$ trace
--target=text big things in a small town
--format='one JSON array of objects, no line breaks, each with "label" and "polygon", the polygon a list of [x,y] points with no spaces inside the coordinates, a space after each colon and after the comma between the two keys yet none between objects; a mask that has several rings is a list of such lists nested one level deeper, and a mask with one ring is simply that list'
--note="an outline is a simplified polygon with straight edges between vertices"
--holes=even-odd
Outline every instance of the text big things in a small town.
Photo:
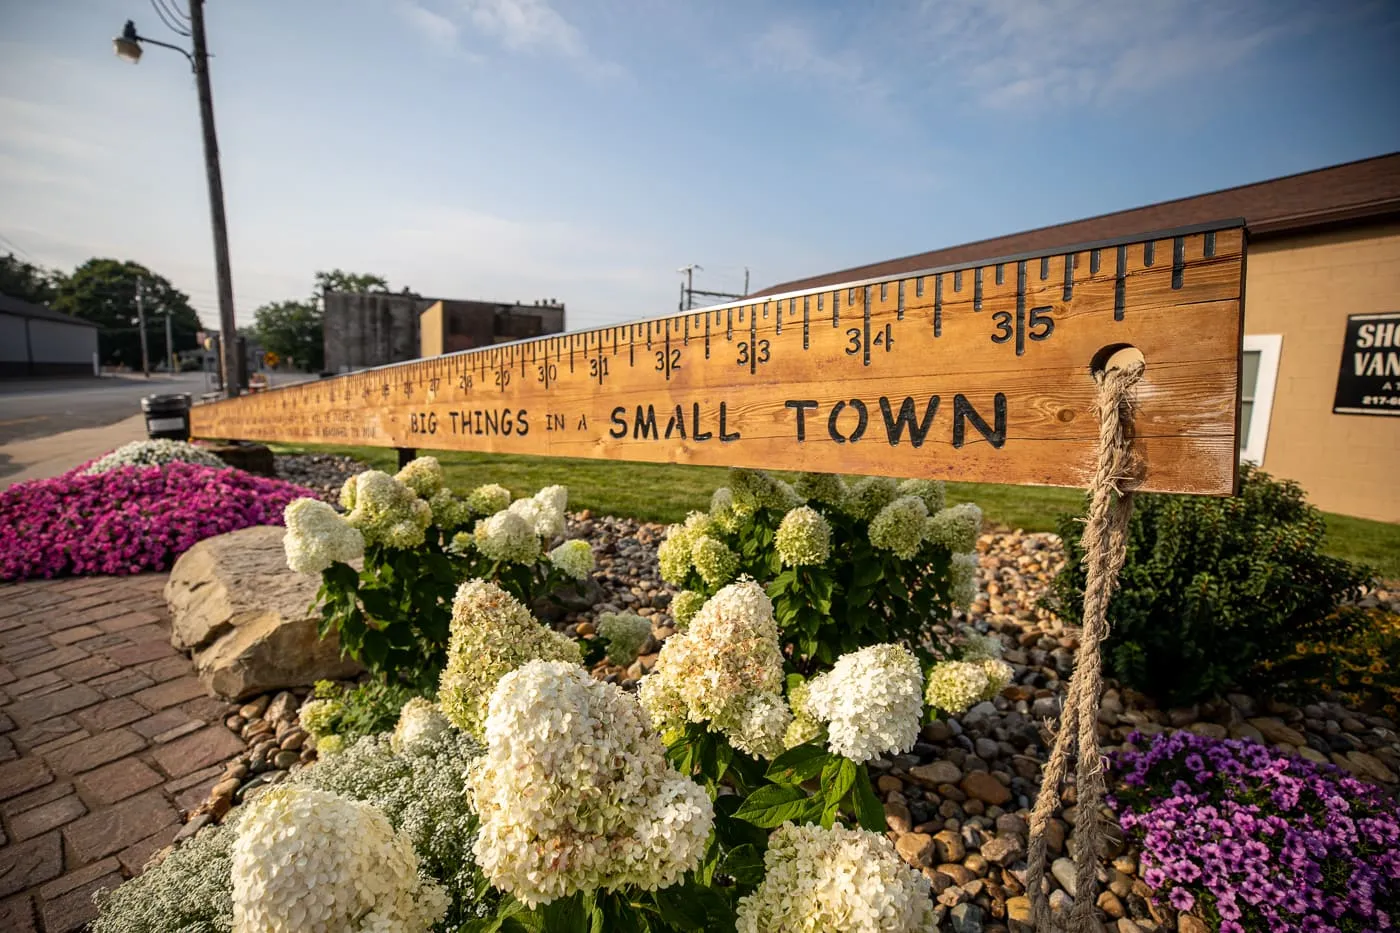
[{"label": "text big things in a small town", "polygon": [[1236,480],[1245,234],[1240,222],[1225,222],[779,294],[754,296],[724,305],[592,330],[559,334],[365,370],[194,407],[190,418],[195,437],[470,451],[1040,485],[1087,486],[1096,458],[1095,369],[1126,348],[1140,352],[1147,368],[1135,391],[1134,442],[1140,467],[1136,489],[1230,495]]}]

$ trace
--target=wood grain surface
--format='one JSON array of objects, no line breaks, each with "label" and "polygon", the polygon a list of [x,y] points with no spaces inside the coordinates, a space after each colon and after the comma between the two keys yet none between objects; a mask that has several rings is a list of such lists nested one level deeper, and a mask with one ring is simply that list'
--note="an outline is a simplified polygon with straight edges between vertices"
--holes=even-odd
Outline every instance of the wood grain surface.
[{"label": "wood grain surface", "polygon": [[194,407],[191,416],[194,437],[495,452],[1061,486],[1086,486],[1095,458],[1092,365],[1114,347],[1136,346],[1147,360],[1133,427],[1142,468],[1131,484],[1140,490],[1225,495],[1235,491],[1245,243],[1242,226],[1221,224],[1218,229],[1196,228],[748,301],[607,328],[557,335],[373,369]]}]

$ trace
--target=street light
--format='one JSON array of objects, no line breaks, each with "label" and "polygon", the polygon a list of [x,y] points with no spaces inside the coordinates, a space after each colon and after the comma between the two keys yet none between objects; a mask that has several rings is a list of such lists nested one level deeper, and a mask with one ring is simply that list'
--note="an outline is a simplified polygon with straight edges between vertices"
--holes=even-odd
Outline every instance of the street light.
[{"label": "street light", "polygon": [[134,64],[139,62],[145,45],[154,45],[180,52],[189,62],[196,79],[199,100],[214,242],[221,334],[221,370],[225,394],[231,397],[239,395],[236,332],[224,201],[214,120],[203,14],[203,0],[188,0],[192,51],[138,34],[133,21],[127,21],[121,34],[113,39],[114,52],[119,57]]}]

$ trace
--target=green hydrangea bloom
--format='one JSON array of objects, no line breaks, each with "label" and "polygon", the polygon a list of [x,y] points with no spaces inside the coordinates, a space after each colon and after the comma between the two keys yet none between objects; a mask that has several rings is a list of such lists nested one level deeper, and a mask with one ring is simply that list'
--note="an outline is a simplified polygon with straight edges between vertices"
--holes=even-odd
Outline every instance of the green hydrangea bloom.
[{"label": "green hydrangea bloom", "polygon": [[444,477],[440,463],[434,456],[423,456],[410,461],[395,475],[395,479],[407,486],[422,498],[427,499],[443,488]]},{"label": "green hydrangea bloom", "polygon": [[795,491],[807,500],[831,506],[840,506],[845,500],[849,491],[843,478],[837,474],[809,472],[800,474],[795,484]]},{"label": "green hydrangea bloom", "polygon": [[870,521],[886,506],[898,498],[898,484],[894,479],[886,477],[862,477],[850,485],[848,494],[841,506],[843,511],[855,518]]},{"label": "green hydrangea bloom", "polygon": [[706,535],[694,539],[691,548],[691,558],[697,571],[706,584],[712,587],[719,587],[733,578],[739,567],[739,557],[724,542]]},{"label": "green hydrangea bloom", "polygon": [[729,481],[735,511],[742,516],[749,516],[763,509],[785,510],[793,504],[794,493],[769,474],[763,471],[732,467],[729,472]]},{"label": "green hydrangea bloom", "polygon": [[651,623],[646,619],[629,611],[621,613],[604,613],[598,618],[597,632],[607,643],[606,656],[614,664],[626,667],[637,659],[641,648],[651,634]]},{"label": "green hydrangea bloom", "polygon": [[927,509],[922,499],[912,495],[898,498],[883,508],[869,524],[870,541],[874,547],[891,551],[897,556],[906,560],[913,558],[923,544]]},{"label": "green hydrangea bloom", "polygon": [[790,567],[817,565],[826,561],[830,552],[831,527],[823,515],[810,507],[805,505],[793,509],[785,515],[775,534],[775,548],[784,565]]},{"label": "green hydrangea bloom", "polygon": [[476,515],[492,515],[508,507],[511,501],[511,493],[504,487],[494,483],[479,486],[472,490],[467,497],[468,504]]},{"label": "green hydrangea bloom", "polygon": [[927,540],[945,548],[951,553],[968,552],[974,549],[982,524],[982,511],[976,504],[969,502],[943,509],[928,519],[925,534]]},{"label": "green hydrangea bloom", "polygon": [[682,590],[674,595],[670,604],[670,612],[678,630],[685,630],[693,617],[706,602],[706,597],[701,593],[689,590]]},{"label": "green hydrangea bloom", "polygon": [[897,491],[900,496],[912,495],[917,496],[924,502],[930,515],[934,515],[944,508],[946,492],[945,485],[942,481],[923,479],[905,479],[898,484]]}]

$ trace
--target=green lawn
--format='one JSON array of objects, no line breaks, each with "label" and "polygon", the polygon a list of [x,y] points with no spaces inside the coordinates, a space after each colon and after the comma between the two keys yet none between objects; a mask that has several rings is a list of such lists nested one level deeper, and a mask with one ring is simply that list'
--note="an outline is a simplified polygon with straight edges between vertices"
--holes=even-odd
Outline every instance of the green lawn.
[{"label": "green lawn", "polygon": [[[570,508],[658,522],[676,522],[692,509],[706,508],[712,491],[724,483],[726,470],[719,468],[426,450],[440,460],[453,487],[464,488],[495,481],[517,493],[559,483],[570,487]],[[950,483],[947,490],[950,503],[974,501],[983,509],[989,523],[1032,531],[1052,531],[1058,514],[1079,510],[1083,500],[1080,491],[1056,488]],[[1336,556],[1372,566],[1384,579],[1400,580],[1400,525],[1366,520],[1327,513],[1328,537],[1324,550]],[[351,455],[389,473],[396,472],[396,453],[393,449],[363,447],[271,445],[276,452],[315,452]]]}]

